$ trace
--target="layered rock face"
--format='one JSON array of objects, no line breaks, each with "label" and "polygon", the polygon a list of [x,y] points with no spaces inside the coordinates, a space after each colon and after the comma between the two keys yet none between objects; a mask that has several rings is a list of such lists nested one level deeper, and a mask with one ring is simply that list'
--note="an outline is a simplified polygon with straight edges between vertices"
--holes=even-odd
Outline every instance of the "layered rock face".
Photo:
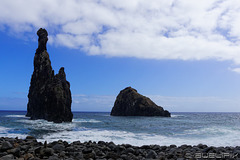
[{"label": "layered rock face", "polygon": [[72,96],[71,98],[70,83],[66,79],[66,75],[63,67],[60,69],[58,74],[54,75],[54,70],[52,70],[51,62],[49,58],[49,55],[47,51],[46,44],[48,40],[48,32],[44,29],[40,28],[37,33],[39,37],[38,42],[38,47],[35,54],[34,59],[34,71],[32,75],[29,91],[28,98],[27,112],[26,116],[31,117],[32,120],[39,119],[43,119],[54,122],[58,123],[65,122],[71,122],[73,117],[71,110]]},{"label": "layered rock face", "polygon": [[113,116],[159,116],[170,117],[171,115],[168,111],[163,109],[162,107],[158,106],[150,99],[138,93],[136,89],[129,87],[128,87],[121,91],[117,97],[111,112],[112,117]]}]

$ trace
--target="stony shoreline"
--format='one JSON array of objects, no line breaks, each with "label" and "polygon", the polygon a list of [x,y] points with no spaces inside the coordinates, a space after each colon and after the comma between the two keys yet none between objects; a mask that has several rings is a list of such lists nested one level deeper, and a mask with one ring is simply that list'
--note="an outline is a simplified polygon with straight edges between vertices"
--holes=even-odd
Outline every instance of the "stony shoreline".
[{"label": "stony shoreline", "polygon": [[0,160],[9,160],[13,159],[24,160],[38,160],[42,159],[57,160],[72,160],[87,159],[110,160],[133,160],[153,159],[164,160],[182,160],[187,159],[191,160],[198,159],[240,159],[240,146],[232,147],[216,147],[200,144],[196,146],[186,145],[179,146],[173,145],[168,146],[150,145],[138,146],[134,146],[127,144],[117,145],[112,142],[102,142],[104,141],[94,142],[91,141],[87,142],[83,142],[77,141],[70,143],[60,140],[49,143],[45,142],[46,143],[38,142],[33,136],[27,136],[26,139],[11,138],[5,137],[0,137]]}]

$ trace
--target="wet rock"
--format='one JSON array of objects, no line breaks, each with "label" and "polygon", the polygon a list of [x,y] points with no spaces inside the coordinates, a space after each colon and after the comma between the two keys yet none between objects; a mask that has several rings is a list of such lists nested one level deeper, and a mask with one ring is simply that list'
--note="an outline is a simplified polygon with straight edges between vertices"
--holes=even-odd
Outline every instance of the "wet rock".
[{"label": "wet rock", "polygon": [[[79,152],[75,152],[74,156],[76,160],[77,159],[83,159],[83,154]],[[93,152],[94,156],[95,158],[95,154]]]},{"label": "wet rock", "polygon": [[127,149],[123,146],[121,144],[120,146],[119,144],[116,148],[117,152],[121,153]]},{"label": "wet rock", "polygon": [[133,155],[135,154],[129,153],[127,154],[130,159],[133,160],[138,160],[137,156]]},{"label": "wet rock", "polygon": [[177,160],[186,160],[183,158],[177,158]]},{"label": "wet rock", "polygon": [[20,157],[20,148],[14,148],[9,150],[8,149],[8,153],[12,154],[17,157]]},{"label": "wet rock", "polygon": [[0,160],[13,160],[14,158],[15,157],[11,154],[7,155],[6,155],[0,158]]},{"label": "wet rock", "polygon": [[170,148],[176,148],[177,146],[172,144],[171,146],[170,144]]},{"label": "wet rock", "polygon": [[204,153],[208,153],[210,151],[215,149],[211,146],[212,147],[205,147],[203,150]]},{"label": "wet rock", "polygon": [[106,156],[105,155],[105,153],[98,149],[98,150],[95,151],[96,155],[100,157]]},{"label": "wet rock", "polygon": [[64,151],[63,151],[59,153],[59,156],[63,158],[66,156],[66,152]]},{"label": "wet rock", "polygon": [[150,146],[148,145],[144,145],[140,147],[143,149],[150,149]]},{"label": "wet rock", "polygon": [[117,147],[113,142],[110,142],[108,145],[108,146],[112,151],[116,151]]},{"label": "wet rock", "polygon": [[8,154],[7,152],[0,152],[0,157],[2,157]]},{"label": "wet rock", "polygon": [[32,136],[27,136],[26,139],[29,140],[36,140],[36,138]]},{"label": "wet rock", "polygon": [[31,147],[29,145],[25,145],[25,144],[21,146],[20,145],[21,150],[26,151]]},{"label": "wet rock", "polygon": [[95,159],[96,154],[94,152],[90,152],[92,153],[83,154],[83,157],[86,159]]},{"label": "wet rock", "polygon": [[13,145],[9,142],[8,141],[4,141],[2,144],[1,149],[2,151],[6,151],[6,150],[14,148],[13,147]]},{"label": "wet rock", "polygon": [[92,149],[90,148],[84,148],[82,151],[83,154],[87,154],[92,152]]},{"label": "wet rock", "polygon": [[55,150],[54,151],[59,153],[65,149],[65,146],[62,144],[56,144],[51,148]]},{"label": "wet rock", "polygon": [[111,158],[114,159],[118,159],[120,156],[117,154],[113,152],[108,152],[105,157],[109,159]]},{"label": "wet rock", "polygon": [[42,148],[40,151],[40,156],[43,157],[45,156],[48,157],[53,155],[54,151],[52,148]]},{"label": "wet rock", "polygon": [[149,150],[148,154],[147,154],[146,158],[150,159],[154,159],[157,158],[157,153],[153,150]]},{"label": "wet rock", "polygon": [[207,145],[199,144],[196,146],[201,149],[207,148]]},{"label": "wet rock", "polygon": [[102,141],[99,141],[98,144],[101,145],[106,145],[106,142]]},{"label": "wet rock", "polygon": [[124,160],[130,160],[130,156],[129,158],[126,154],[122,154],[120,157]]},{"label": "wet rock", "polygon": [[27,160],[32,159],[30,158],[34,158],[34,156],[32,154],[28,153],[24,155],[24,159]]},{"label": "wet rock", "polygon": [[76,149],[72,146],[70,146],[65,149],[67,152],[74,152],[75,150]]},{"label": "wet rock", "polygon": [[127,87],[119,93],[117,97],[111,112],[112,117],[113,116],[160,116],[169,117],[171,116],[169,112],[161,107],[156,105],[156,104],[147,97],[144,96],[138,93],[137,90],[130,87]]},{"label": "wet rock", "polygon": [[129,153],[134,153],[136,151],[132,148],[130,147],[126,149],[126,152]]},{"label": "wet rock", "polygon": [[51,156],[47,159],[50,160],[59,160],[59,157],[55,155]]}]

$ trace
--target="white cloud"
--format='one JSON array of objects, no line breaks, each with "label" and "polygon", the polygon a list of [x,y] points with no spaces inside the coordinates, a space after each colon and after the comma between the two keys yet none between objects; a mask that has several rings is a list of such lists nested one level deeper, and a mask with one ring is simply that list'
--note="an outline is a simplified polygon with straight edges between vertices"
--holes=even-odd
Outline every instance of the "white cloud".
[{"label": "white cloud", "polygon": [[228,69],[232,71],[240,74],[240,68],[230,68]]},{"label": "white cloud", "polygon": [[240,11],[240,4],[238,0],[203,0],[199,1],[193,0],[129,0],[101,0],[97,1],[91,0],[40,0],[36,1],[26,0],[20,0],[16,1],[10,0],[0,0],[0,29],[3,30],[4,26],[15,32],[35,32],[40,27],[44,27],[48,29],[51,39],[51,44],[60,45],[85,51],[88,55],[99,55],[123,57],[132,57],[152,59],[166,59],[199,60],[211,59],[222,60],[231,60],[240,65],[240,29]]}]

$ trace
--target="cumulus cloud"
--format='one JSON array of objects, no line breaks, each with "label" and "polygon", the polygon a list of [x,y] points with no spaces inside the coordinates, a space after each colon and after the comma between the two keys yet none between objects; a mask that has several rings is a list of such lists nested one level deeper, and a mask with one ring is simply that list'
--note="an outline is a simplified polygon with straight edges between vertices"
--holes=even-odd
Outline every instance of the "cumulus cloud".
[{"label": "cumulus cloud", "polygon": [[232,71],[240,74],[240,68],[230,68],[228,69]]},{"label": "cumulus cloud", "polygon": [[238,0],[203,0],[199,1],[191,0],[130,0],[100,0],[96,1],[92,0],[37,0],[39,1],[23,0],[14,1],[12,0],[0,0],[0,29],[3,30],[7,28],[13,32],[34,32],[40,27],[44,27],[48,29],[51,39],[51,44],[82,50],[90,55],[103,55],[111,57],[133,57],[151,59],[165,59],[198,60],[213,59],[220,60],[230,60],[240,65],[240,29],[240,11],[240,4]]}]

